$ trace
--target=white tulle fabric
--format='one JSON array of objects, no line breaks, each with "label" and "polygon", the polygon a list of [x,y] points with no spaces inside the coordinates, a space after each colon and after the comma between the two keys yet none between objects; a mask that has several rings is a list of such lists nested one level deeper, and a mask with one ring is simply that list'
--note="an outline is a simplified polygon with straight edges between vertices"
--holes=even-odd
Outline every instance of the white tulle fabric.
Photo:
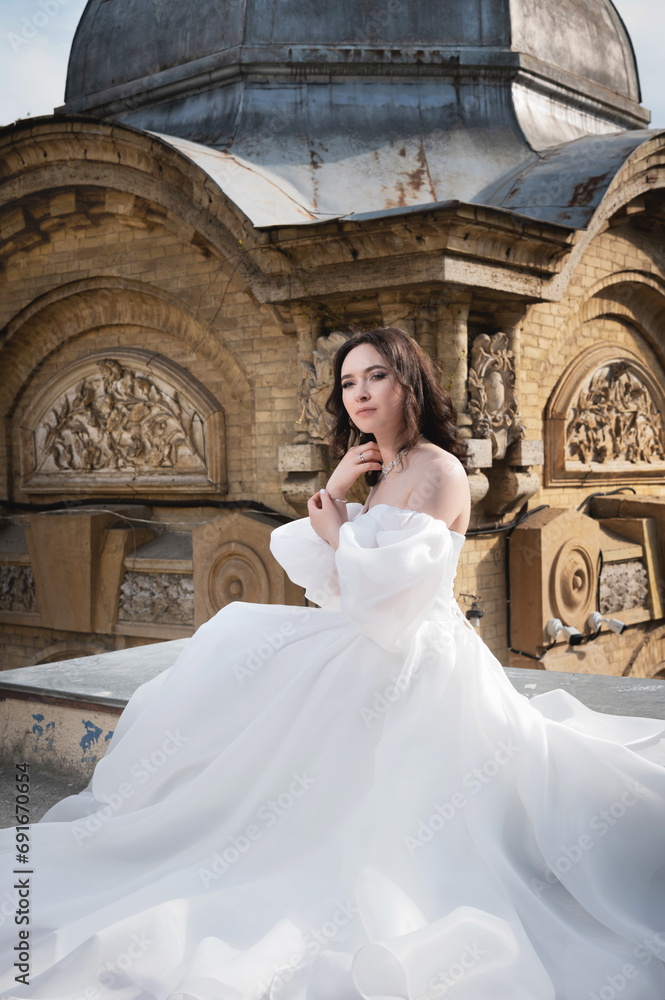
[{"label": "white tulle fabric", "polygon": [[[3,995],[58,1000],[435,1000],[661,1000],[665,995],[665,776],[662,721],[599,715],[560,691],[528,700],[519,694],[452,600],[452,583],[463,538],[430,516],[379,504],[366,512],[352,506],[336,553],[316,536],[306,518],[273,532],[273,554],[320,608],[230,604],[198,630],[172,668],[135,691],[87,790],[56,805],[32,831],[31,985],[16,984],[13,966],[18,935],[10,903],[2,907],[0,962]],[[7,902],[14,882],[14,830],[1,832]]]}]

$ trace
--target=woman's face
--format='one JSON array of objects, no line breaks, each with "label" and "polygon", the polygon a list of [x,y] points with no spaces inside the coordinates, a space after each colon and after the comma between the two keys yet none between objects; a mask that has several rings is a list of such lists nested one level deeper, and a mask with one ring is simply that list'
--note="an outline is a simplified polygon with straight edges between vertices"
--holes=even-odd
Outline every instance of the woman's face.
[{"label": "woman's face", "polygon": [[343,403],[352,421],[361,432],[372,433],[377,437],[396,439],[403,426],[404,391],[394,373],[380,353],[371,344],[361,344],[350,351],[344,360],[341,372],[341,387]]}]

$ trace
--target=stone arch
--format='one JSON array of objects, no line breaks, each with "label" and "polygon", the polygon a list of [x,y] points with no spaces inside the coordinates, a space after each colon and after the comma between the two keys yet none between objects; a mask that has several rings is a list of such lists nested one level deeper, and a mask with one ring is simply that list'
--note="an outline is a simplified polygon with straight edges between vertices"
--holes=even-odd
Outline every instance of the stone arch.
[{"label": "stone arch", "polygon": [[102,654],[111,651],[113,647],[94,640],[79,639],[81,640],[60,640],[44,647],[37,655],[34,665],[43,665],[65,660]]},{"label": "stone arch", "polygon": [[641,198],[665,187],[665,134],[659,132],[640,144],[624,162],[614,177],[586,228],[577,231],[572,250],[558,276],[549,285],[549,295],[555,302],[563,298],[576,270],[582,262],[586,252],[593,241],[613,219],[627,206]]},{"label": "stone arch", "polygon": [[662,373],[652,372],[641,356],[624,345],[601,343],[582,350],[560,377],[545,407],[545,473],[547,486],[583,484],[661,483],[665,470],[665,397]]},{"label": "stone arch", "polygon": [[[167,334],[187,347],[191,355],[204,360],[221,375],[228,402],[236,405],[250,393],[250,382],[243,368],[217,331],[205,327],[173,296],[155,288],[117,278],[96,278],[74,282],[57,288],[30,304],[8,324],[0,358],[4,377],[0,386],[0,413],[7,418],[0,433],[11,433],[7,443],[8,467],[16,471],[18,467],[16,451],[18,439],[16,429],[11,432],[10,425],[23,419],[21,409],[26,407],[25,396],[34,386],[36,376],[57,353],[92,332],[101,335],[115,329],[124,332],[127,341],[131,330],[133,343],[141,342],[143,333]],[[116,335],[116,343],[123,338]]]},{"label": "stone arch", "polygon": [[177,298],[155,287],[115,277],[100,277],[73,282],[59,287],[32,302],[7,324],[3,346],[0,350],[0,362],[6,374],[0,387],[0,413],[11,414],[20,396],[21,390],[35,369],[42,365],[47,358],[69,341],[88,331],[102,326],[129,325],[168,332],[223,371],[233,399],[243,399],[250,391],[250,382],[241,364],[225,343],[218,330],[212,331],[197,320]]},{"label": "stone arch", "polygon": [[160,207],[160,218],[152,221],[177,229],[186,241],[207,244],[228,262],[258,297],[265,278],[247,250],[254,241],[254,230],[250,223],[224,193],[219,183],[192,159],[156,135],[125,125],[96,122],[72,116],[66,123],[53,117],[25,127],[18,126],[0,141],[0,156],[4,169],[2,190],[0,194],[0,218],[7,245],[0,250],[0,255],[9,253],[23,239],[27,248],[43,225],[51,226],[68,209],[66,203],[59,204],[47,213],[47,220],[26,218],[21,206],[26,198],[48,194],[57,198],[67,190],[89,186],[106,191],[109,199],[108,212],[127,215],[127,197],[135,196]]},{"label": "stone arch", "polygon": [[622,675],[640,678],[665,678],[665,625],[661,625],[648,633],[641,641],[633,652]]},{"label": "stone arch", "polygon": [[659,356],[660,361],[665,364],[665,282],[656,275],[647,275],[639,272],[628,271],[611,274],[598,281],[588,292],[583,303],[570,316],[565,326],[564,344],[574,343],[578,329],[588,322],[605,317],[617,319],[635,327]]}]

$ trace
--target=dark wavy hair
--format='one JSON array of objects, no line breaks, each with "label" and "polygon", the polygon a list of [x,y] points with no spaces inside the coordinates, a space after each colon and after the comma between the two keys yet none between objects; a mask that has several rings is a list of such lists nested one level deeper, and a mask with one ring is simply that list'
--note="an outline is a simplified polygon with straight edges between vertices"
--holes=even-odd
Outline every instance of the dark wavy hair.
[{"label": "dark wavy hair", "polygon": [[[470,458],[466,444],[459,436],[456,425],[457,412],[449,394],[440,384],[441,375],[437,365],[405,331],[392,327],[381,327],[364,332],[357,332],[338,349],[333,360],[333,387],[326,403],[326,409],[334,418],[330,439],[334,459],[339,461],[350,447],[374,439],[374,435],[361,433],[352,422],[343,403],[341,381],[343,363],[348,354],[358,345],[369,344],[377,350],[404,390],[404,433],[400,441],[400,448],[413,447],[421,435],[459,459],[466,470],[470,468]],[[365,474],[366,484],[372,486],[377,482],[380,474],[376,469]]]}]

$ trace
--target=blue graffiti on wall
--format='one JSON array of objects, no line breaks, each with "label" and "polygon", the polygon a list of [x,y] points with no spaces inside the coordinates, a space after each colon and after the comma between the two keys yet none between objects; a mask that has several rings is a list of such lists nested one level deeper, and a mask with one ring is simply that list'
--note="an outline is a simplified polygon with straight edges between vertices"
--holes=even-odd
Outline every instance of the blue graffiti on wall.
[{"label": "blue graffiti on wall", "polygon": [[100,737],[102,733],[102,729],[96,725],[91,721],[82,719],[82,722],[86,730],[85,734],[80,741],[80,745],[83,751],[84,756],[91,749],[94,744],[98,743]]},{"label": "blue graffiti on wall", "polygon": [[55,740],[55,723],[52,721],[42,725],[44,718],[43,714],[38,713],[31,716],[36,721],[32,728],[32,732],[35,736],[35,749],[40,748],[40,740],[45,737],[44,742],[49,750],[53,749],[53,745]]},{"label": "blue graffiti on wall", "polygon": [[[82,761],[97,761],[97,755],[85,757],[98,742],[104,730],[91,721],[82,719],[82,722],[86,730],[85,734],[79,742],[83,752]],[[105,743],[109,741],[113,735],[113,731],[109,731],[104,738]]]}]

